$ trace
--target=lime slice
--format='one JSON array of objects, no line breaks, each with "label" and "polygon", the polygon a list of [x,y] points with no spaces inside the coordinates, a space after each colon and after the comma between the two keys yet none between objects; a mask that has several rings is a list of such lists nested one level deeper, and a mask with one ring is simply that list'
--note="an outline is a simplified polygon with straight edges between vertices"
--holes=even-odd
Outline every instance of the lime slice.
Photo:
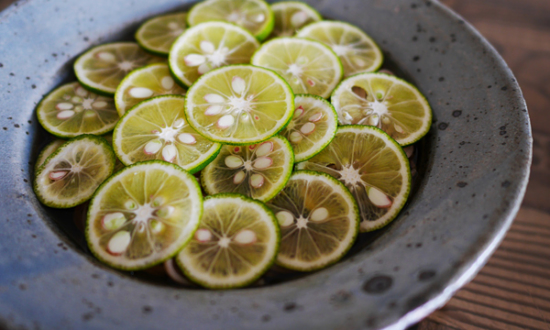
[{"label": "lime slice", "polygon": [[66,142],[68,141],[60,139],[55,139],[55,140],[46,145],[39,154],[35,163],[35,172],[43,165],[46,159],[62,145]]},{"label": "lime slice", "polygon": [[268,207],[274,212],[281,229],[281,246],[277,258],[277,264],[284,267],[300,271],[311,271],[323,268],[341,259],[352,246],[359,231],[360,215],[354,199],[346,187],[337,180],[326,174],[309,171],[297,171],[292,175],[284,189],[268,203]]},{"label": "lime slice", "polygon": [[172,257],[189,241],[197,228],[202,214],[202,196],[199,185],[193,176],[179,167],[162,161],[147,161],[127,167],[117,173],[99,187],[90,204],[85,232],[89,248],[98,259],[112,267],[124,270],[141,270],[163,262]]},{"label": "lime slice", "polygon": [[252,59],[252,64],[273,70],[281,75],[290,84],[295,94],[311,94],[318,95],[327,99],[332,91],[341,80],[343,72],[342,65],[334,52],[326,46],[318,42],[310,40],[297,38],[276,38],[264,44],[254,55]]},{"label": "lime slice", "polygon": [[216,68],[232,64],[248,64],[254,52],[258,49],[259,45],[258,41],[246,30],[238,26],[223,22],[206,22],[190,28],[181,36],[175,41],[170,51],[169,62],[173,75],[183,84],[189,86],[195,82],[200,76]]},{"label": "lime slice", "polygon": [[280,242],[279,230],[272,212],[262,203],[244,197],[236,194],[221,194],[215,196],[207,197],[204,202],[204,214],[198,229],[188,245],[177,256],[177,262],[187,277],[193,281],[203,286],[214,289],[223,289],[241,287],[251,283],[258,279],[274,262]]},{"label": "lime slice", "polygon": [[224,21],[236,24],[248,30],[260,41],[264,40],[271,33],[274,23],[273,13],[270,7],[265,1],[259,0],[208,0],[199,3],[192,8],[188,15],[188,22],[190,26],[209,21]]},{"label": "lime slice", "polygon": [[431,108],[424,96],[412,85],[396,77],[378,73],[366,73],[351,77],[343,81],[336,89],[331,97],[331,101],[337,111],[340,123],[344,125],[353,124],[369,125],[379,127],[387,133],[401,145],[405,146],[416,142],[428,132],[431,125],[432,117]]},{"label": "lime slice", "polygon": [[322,16],[314,9],[305,3],[290,1],[284,1],[282,2],[274,3],[271,7],[274,14],[275,24],[270,37],[286,37],[295,35],[296,31],[302,27],[313,22],[320,21],[322,20]]},{"label": "lime slice", "polygon": [[69,208],[80,204],[91,198],[98,186],[112,174],[116,158],[111,148],[103,138],[91,135],[81,135],[65,143],[50,155],[36,173],[34,190],[40,202],[48,206],[56,208]]},{"label": "lime slice", "polygon": [[138,103],[155,96],[170,94],[177,94],[181,95],[185,94],[185,89],[181,88],[174,80],[171,75],[167,64],[159,63],[149,65],[139,69],[134,70],[125,77],[117,88],[114,98],[117,110],[121,117],[124,113]]},{"label": "lime slice", "polygon": [[75,73],[80,83],[85,87],[97,93],[105,95],[112,96],[115,92],[117,87],[122,80],[131,70],[144,66],[148,64],[162,62],[162,58],[153,56],[141,49],[137,43],[131,42],[120,42],[118,43],[104,44],[90,49],[79,57],[74,64]]},{"label": "lime slice", "polygon": [[142,48],[156,55],[163,56],[167,56],[173,43],[186,29],[187,12],[178,13],[158,16],[150,19],[143,23],[136,32],[135,37],[136,40]]},{"label": "lime slice", "polygon": [[[120,170],[126,166],[117,158],[115,162],[114,173],[118,172]],[[114,150],[112,133],[110,133],[103,136],[102,136],[110,145]]]},{"label": "lime slice", "polygon": [[217,157],[201,171],[201,183],[208,194],[227,193],[238,193],[262,201],[270,200],[274,196],[284,187],[291,174],[294,163],[294,158],[291,146],[286,139],[276,136],[262,143],[246,146],[224,146]]},{"label": "lime slice", "polygon": [[197,81],[187,92],[185,113],[190,125],[201,134],[212,141],[235,145],[243,145],[261,142],[268,139],[282,129],[291,119],[294,109],[294,96],[288,84],[277,74],[269,70],[249,65],[234,65],[217,69],[206,74]]},{"label": "lime slice", "polygon": [[59,137],[65,138],[69,138],[84,134],[88,134],[101,135],[113,129],[119,118],[114,102],[113,98],[98,95],[88,91],[77,82],[73,82],[62,86],[56,89],[49,94],[41,101],[37,107],[37,116],[40,123],[47,131]]},{"label": "lime slice", "polygon": [[382,65],[383,59],[383,53],[372,39],[360,29],[348,23],[335,21],[324,21],[311,24],[298,31],[297,36],[307,38],[321,42],[329,46],[339,57],[344,68],[344,75],[348,76],[363,72],[370,72],[375,71]]},{"label": "lime slice", "polygon": [[411,177],[408,159],[400,146],[385,133],[377,128],[369,126],[352,125],[339,128],[332,142],[322,151],[310,160],[297,164],[297,168],[323,172],[333,176],[342,182],[348,187],[355,198],[359,207],[362,220],[360,228],[362,232],[375,230],[384,226],[394,219],[406,202],[410,189]]},{"label": "lime slice", "polygon": [[196,172],[201,169],[213,159],[215,158],[221,148],[220,144],[209,141],[200,135],[186,123],[184,112],[184,97],[176,95],[165,95],[156,97],[138,104],[124,115],[117,125],[113,134],[113,144],[115,152],[121,161],[127,165],[142,161],[158,159],[175,164],[192,173]]},{"label": "lime slice", "polygon": [[318,96],[302,94],[304,95],[296,95],[295,102],[295,108],[293,118],[280,134],[290,141],[294,152],[296,162],[300,162],[309,159],[318,153],[328,145],[335,135],[338,125],[338,120],[337,115],[332,105],[327,101]]}]

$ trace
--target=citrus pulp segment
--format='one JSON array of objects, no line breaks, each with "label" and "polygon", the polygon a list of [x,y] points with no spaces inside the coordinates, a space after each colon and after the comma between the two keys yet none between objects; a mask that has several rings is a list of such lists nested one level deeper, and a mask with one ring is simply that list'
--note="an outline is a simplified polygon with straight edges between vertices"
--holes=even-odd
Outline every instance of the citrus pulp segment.
[{"label": "citrus pulp segment", "polygon": [[202,196],[199,185],[193,176],[179,167],[162,161],[149,161],[131,165],[118,172],[99,187],[90,204],[85,231],[87,242],[90,249],[97,258],[112,267],[124,270],[138,270],[147,268],[160,263],[172,257],[190,240],[198,225],[202,214]]},{"label": "citrus pulp segment", "polygon": [[148,160],[161,160],[175,164],[192,173],[201,169],[216,156],[222,145],[210,141],[199,134],[187,123],[184,113],[184,97],[176,95],[163,95],[141,102],[125,114],[116,126],[113,136],[113,146],[118,157],[126,165]]},{"label": "citrus pulp segment", "polygon": [[116,158],[111,148],[103,138],[91,135],[81,135],[65,143],[49,156],[35,174],[34,190],[40,202],[48,206],[56,208],[70,208],[82,203],[90,198],[100,184],[112,174]]},{"label": "citrus pulp segment", "polygon": [[195,5],[190,11],[188,15],[188,22],[190,26],[209,21],[224,21],[236,24],[246,29],[256,37],[260,41],[266,38],[271,33],[274,23],[273,13],[269,5],[264,0],[234,0],[230,1],[224,0],[206,0]]},{"label": "citrus pulp segment", "polygon": [[68,141],[60,139],[55,139],[55,140],[46,145],[39,154],[35,163],[35,171],[37,171],[44,163],[46,159],[62,145],[66,142]]},{"label": "citrus pulp segment", "polygon": [[262,203],[258,202],[237,194],[221,194],[207,197],[204,202],[204,214],[198,229],[188,245],[177,256],[177,263],[191,280],[205,287],[216,289],[224,289],[242,287],[255,281],[272,265],[275,260],[280,240],[279,230],[272,212]]},{"label": "citrus pulp segment", "polygon": [[201,134],[210,140],[226,144],[243,145],[264,141],[274,135],[286,125],[292,116],[294,109],[294,96],[289,86],[279,75],[269,70],[249,65],[234,65],[220,68],[204,75],[187,91],[185,113],[190,125]]},{"label": "citrus pulp segment", "polygon": [[37,117],[41,125],[49,132],[59,137],[65,138],[69,138],[84,134],[88,134],[101,135],[113,129],[119,117],[115,107],[114,100],[110,97],[101,96],[91,92],[82,87],[78,82],[73,82],[62,86],[56,89],[49,94],[41,101],[37,107]]},{"label": "citrus pulp segment", "polygon": [[206,22],[190,28],[181,36],[175,41],[170,51],[169,60],[170,67],[173,74],[183,85],[190,86],[202,75],[214,69],[231,64],[248,64],[253,54],[259,46],[258,41],[247,31],[239,26],[223,22]]},{"label": "citrus pulp segment", "polygon": [[353,197],[344,185],[327,174],[310,171],[297,171],[290,178],[284,189],[267,204],[274,213],[281,229],[281,244],[276,263],[284,267],[300,271],[311,271],[323,268],[339,260],[352,247],[359,230],[360,217],[357,206]]},{"label": "citrus pulp segment", "polygon": [[124,113],[138,103],[145,100],[156,96],[170,94],[181,95],[185,94],[185,89],[176,84],[170,73],[168,65],[163,63],[159,63],[149,65],[131,72],[124,78],[117,88],[114,98],[117,110],[121,117]]},{"label": "citrus pulp segment", "polygon": [[302,27],[313,22],[320,21],[322,20],[322,16],[314,9],[305,3],[292,1],[285,1],[272,4],[271,6],[274,16],[275,21],[273,30],[270,37],[283,37],[295,35],[296,31]]},{"label": "citrus pulp segment", "polygon": [[394,76],[377,73],[366,73],[353,76],[344,80],[334,91],[331,100],[338,114],[340,123],[344,125],[355,124],[377,126],[387,133],[401,145],[405,146],[416,142],[428,132],[432,122],[432,112],[429,104],[423,95],[412,85]]},{"label": "citrus pulp segment", "polygon": [[300,38],[287,38],[276,38],[269,41],[262,45],[252,58],[252,64],[270,69],[281,75],[290,85],[296,94],[311,94],[318,95],[327,99],[332,91],[341,80],[343,73],[342,65],[336,54],[328,47],[318,42]]},{"label": "citrus pulp segment", "polygon": [[308,161],[297,164],[297,168],[322,172],[331,175],[345,184],[357,201],[362,219],[360,229],[363,232],[379,229],[395,218],[405,203],[409,194],[411,182],[411,177],[408,159],[400,146],[384,132],[377,128],[370,126],[349,125],[339,128],[332,142],[322,151]]},{"label": "citrus pulp segment", "polygon": [[134,42],[119,42],[113,43],[105,44],[91,48],[77,59],[74,64],[74,71],[80,83],[85,87],[97,93],[110,96],[114,94],[118,85],[127,74],[134,69],[150,64],[164,61],[162,58],[156,57],[142,50],[138,44]]},{"label": "citrus pulp segment", "polygon": [[295,157],[295,162],[300,162],[309,159],[319,152],[329,144],[336,132],[338,125],[338,120],[337,115],[332,105],[327,101],[318,96],[302,94],[295,97],[295,109],[293,117],[289,123],[279,134],[283,136],[289,141],[293,149]]},{"label": "citrus pulp segment", "polygon": [[342,63],[344,70],[344,75],[347,77],[362,72],[370,72],[375,71],[382,65],[383,59],[383,53],[372,39],[359,28],[348,23],[335,21],[323,21],[310,24],[299,31],[296,36],[307,38],[321,42],[329,46],[339,57]]},{"label": "citrus pulp segment", "polygon": [[227,193],[238,193],[262,201],[268,201],[283,188],[291,174],[294,163],[294,158],[291,146],[284,137],[276,136],[262,143],[246,146],[223,146],[219,154],[201,173],[201,183],[208,194]]},{"label": "citrus pulp segment", "polygon": [[143,23],[136,32],[135,38],[141,47],[154,54],[161,56],[168,56],[169,50],[173,43],[186,29],[187,12],[178,13],[158,16],[150,19]]}]

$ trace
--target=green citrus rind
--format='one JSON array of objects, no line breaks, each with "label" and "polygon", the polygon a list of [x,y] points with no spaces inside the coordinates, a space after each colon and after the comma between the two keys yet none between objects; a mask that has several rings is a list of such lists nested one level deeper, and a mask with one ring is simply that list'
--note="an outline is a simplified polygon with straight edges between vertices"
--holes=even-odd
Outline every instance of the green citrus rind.
[{"label": "green citrus rind", "polygon": [[[187,13],[183,12],[179,12],[181,13],[176,13],[158,16],[152,18],[144,22],[138,29],[135,34],[135,38],[138,44],[144,49],[152,54],[159,56],[167,57],[170,49],[170,47],[166,47],[154,46],[149,43],[145,35],[151,27],[155,24],[162,24],[164,20],[168,20],[172,19],[176,20],[182,17],[183,27],[182,33],[184,32],[187,24]],[[171,45],[178,36],[174,36]]]},{"label": "green citrus rind", "polygon": [[[321,21],[322,17],[320,13],[312,7],[304,2],[292,1],[281,1],[283,2],[278,2],[271,5],[272,10],[274,14],[275,22],[273,30],[270,36],[274,38],[277,37],[288,36],[292,36],[296,34],[297,30],[303,27],[316,21]],[[302,11],[307,12],[313,20],[313,22],[303,22],[306,24],[293,28],[294,31],[290,34],[282,32],[278,30],[278,18],[277,16],[279,11],[281,12],[292,7],[297,8]]]},{"label": "green citrus rind", "polygon": [[35,172],[44,164],[46,159],[62,145],[67,142],[67,140],[59,139],[55,139],[55,140],[49,143],[42,149],[37,158],[35,164]]}]

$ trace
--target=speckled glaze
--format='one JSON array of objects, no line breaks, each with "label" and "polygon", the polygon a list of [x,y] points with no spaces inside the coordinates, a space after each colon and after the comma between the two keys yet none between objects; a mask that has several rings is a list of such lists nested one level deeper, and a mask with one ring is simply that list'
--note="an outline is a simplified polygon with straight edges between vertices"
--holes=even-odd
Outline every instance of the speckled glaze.
[{"label": "speckled glaze", "polygon": [[37,122],[33,110],[43,95],[62,83],[73,80],[72,64],[76,56],[92,45],[115,40],[128,40],[139,23],[150,16],[186,7],[189,1],[175,0],[139,1],[113,0],[32,0],[19,2],[0,14],[0,177],[1,190],[0,211],[0,329],[90,329],[109,328],[130,329],[401,329],[419,320],[444,303],[479,270],[503,237],[519,207],[528,179],[532,139],[526,106],[513,75],[494,49],[466,22],[435,1],[383,0],[307,0],[326,17],[348,21],[361,27],[379,43],[386,55],[388,65],[414,84],[426,95],[434,110],[434,123],[428,136],[422,140],[419,177],[409,202],[398,218],[384,230],[363,237],[347,258],[326,270],[270,286],[228,291],[193,290],[156,284],[136,279],[103,266],[86,251],[84,243],[70,226],[72,212],[48,209],[39,204],[32,190],[32,170],[35,157],[48,138]]}]

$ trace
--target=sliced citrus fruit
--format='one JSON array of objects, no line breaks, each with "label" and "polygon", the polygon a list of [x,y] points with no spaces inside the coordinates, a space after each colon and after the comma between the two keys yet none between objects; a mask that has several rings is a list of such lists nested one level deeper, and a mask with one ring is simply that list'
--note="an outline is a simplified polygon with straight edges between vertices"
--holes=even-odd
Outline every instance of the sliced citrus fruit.
[{"label": "sliced citrus fruit", "polygon": [[369,125],[379,127],[387,133],[401,145],[405,146],[416,142],[428,132],[431,125],[432,115],[430,105],[422,94],[412,85],[396,77],[378,73],[364,73],[346,79],[338,86],[331,97],[331,101],[337,111],[340,123],[344,125],[353,124]]},{"label": "sliced citrus fruit", "polygon": [[206,22],[190,28],[181,36],[175,41],[170,51],[169,62],[173,75],[179,80],[181,84],[189,86],[195,82],[200,76],[216,68],[232,64],[248,64],[253,54],[259,46],[258,41],[246,30],[238,26],[223,22]]},{"label": "sliced citrus fruit", "polygon": [[162,161],[149,161],[131,165],[118,172],[99,187],[90,203],[85,232],[89,248],[98,259],[114,268],[125,270],[141,270],[163,262],[172,257],[189,241],[197,228],[202,214],[202,196],[199,185],[193,176],[179,167]]},{"label": "sliced citrus fruit", "polygon": [[197,81],[187,92],[185,113],[190,125],[201,134],[212,141],[235,145],[243,145],[261,142],[268,139],[282,129],[291,119],[294,109],[294,96],[288,84],[278,75],[272,71],[249,65],[233,65],[217,69],[206,74]]},{"label": "sliced citrus fruit", "polygon": [[270,37],[286,37],[295,35],[296,31],[304,26],[313,22],[320,21],[322,20],[322,16],[314,9],[305,3],[292,1],[285,1],[281,2],[278,2],[271,5],[274,15],[275,22],[273,30]]},{"label": "sliced citrus fruit", "polygon": [[119,117],[115,107],[114,100],[110,97],[101,96],[88,91],[77,82],[73,82],[62,86],[56,89],[49,94],[41,101],[37,107],[37,116],[40,123],[47,131],[59,137],[65,138],[69,138],[84,134],[88,134],[101,135],[113,129]]},{"label": "sliced citrus fruit", "polygon": [[298,38],[290,38],[277,38],[267,42],[255,53],[252,59],[252,64],[273,70],[282,76],[289,83],[296,94],[311,94],[318,95],[327,99],[332,91],[341,80],[343,72],[342,65],[336,54],[328,47],[318,42],[310,40]]},{"label": "sliced citrus fruit", "polygon": [[176,84],[171,75],[167,64],[161,63],[149,65],[133,71],[126,76],[118,86],[114,97],[117,110],[121,117],[128,110],[141,101],[160,95],[172,94],[181,95],[185,94],[185,89]]},{"label": "sliced citrus fruit", "polygon": [[37,171],[44,163],[46,159],[62,145],[66,142],[68,141],[60,139],[55,139],[55,140],[46,145],[39,154],[35,163],[35,171]]},{"label": "sliced citrus fruit", "polygon": [[201,183],[208,194],[227,193],[238,193],[262,201],[268,201],[283,188],[291,174],[294,162],[292,149],[287,140],[278,135],[262,143],[246,146],[224,146],[217,157],[201,171]]},{"label": "sliced citrus fruit", "polygon": [[188,245],[178,254],[176,259],[186,276],[195,282],[205,287],[216,289],[224,289],[242,287],[255,281],[272,265],[275,260],[280,241],[279,230],[274,215],[264,204],[237,194],[222,194],[214,196],[210,196],[204,199],[204,214],[198,229]]},{"label": "sliced citrus fruit", "polygon": [[215,158],[222,145],[210,141],[203,137],[187,124],[184,113],[184,97],[176,95],[163,95],[140,103],[126,113],[118,123],[113,134],[113,144],[115,152],[121,161],[127,165],[142,161],[158,159],[175,164],[192,173],[196,172],[201,169],[213,159]]},{"label": "sliced citrus fruit", "polygon": [[178,13],[163,15],[151,18],[141,25],[137,31],[136,30],[135,38],[139,45],[147,51],[160,56],[168,56],[169,50],[173,43],[186,29],[186,25],[187,13],[183,12]]},{"label": "sliced citrus fruit", "polygon": [[256,37],[260,41],[266,38],[271,33],[274,23],[273,13],[270,7],[265,1],[259,0],[208,0],[196,4],[190,11],[188,15],[188,22],[190,26],[209,21],[224,21],[236,24],[246,29]]},{"label": "sliced citrus fruit", "polygon": [[411,182],[411,177],[408,159],[400,146],[384,132],[377,128],[369,126],[349,125],[351,126],[340,127],[331,143],[322,151],[308,161],[297,164],[297,168],[323,172],[333,176],[345,184],[355,198],[359,207],[362,220],[360,228],[362,232],[375,230],[384,226],[394,219],[404,205],[409,194]]},{"label": "sliced citrus fruit", "polygon": [[273,211],[279,223],[281,230],[281,244],[276,263],[284,267],[300,271],[311,271],[323,268],[341,259],[352,246],[359,231],[360,216],[355,200],[346,187],[341,183],[327,174],[309,171],[297,171],[290,178],[284,189],[268,203],[268,207]]},{"label": "sliced citrus fruit", "polygon": [[111,148],[105,139],[91,135],[81,135],[65,143],[50,155],[36,173],[34,190],[40,202],[48,206],[56,208],[70,208],[82,203],[90,198],[100,184],[112,174],[116,158]]},{"label": "sliced citrus fruit", "polygon": [[318,96],[304,94],[295,96],[295,109],[293,117],[289,123],[280,133],[283,136],[291,143],[294,153],[296,162],[300,162],[309,159],[319,152],[328,145],[335,135],[338,125],[338,120],[337,115],[332,105],[327,101]]},{"label": "sliced citrus fruit", "polygon": [[124,77],[132,70],[152,63],[156,63],[164,61],[163,59],[152,55],[146,52],[135,42],[119,42],[100,45],[92,48],[80,56],[74,63],[74,71],[80,83],[88,89],[100,94],[111,96],[115,93],[117,87]]},{"label": "sliced citrus fruit", "polygon": [[344,75],[348,76],[363,72],[370,72],[375,71],[382,65],[383,59],[383,54],[375,42],[365,33],[357,27],[344,22],[332,21],[323,21],[310,24],[298,31],[297,36],[311,39],[322,42],[330,47],[339,57],[344,68]]}]

